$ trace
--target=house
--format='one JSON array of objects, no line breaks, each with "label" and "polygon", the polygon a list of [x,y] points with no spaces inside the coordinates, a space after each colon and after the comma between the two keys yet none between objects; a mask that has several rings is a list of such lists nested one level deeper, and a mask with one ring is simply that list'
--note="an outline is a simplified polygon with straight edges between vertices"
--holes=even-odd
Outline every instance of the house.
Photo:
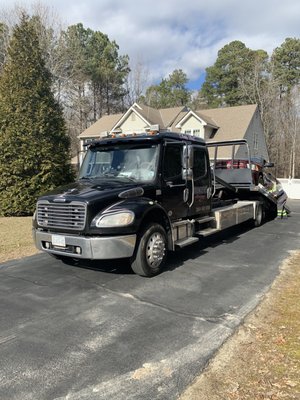
[{"label": "house", "polygon": [[[239,139],[247,139],[252,157],[257,156],[263,157],[266,161],[269,158],[260,115],[257,105],[247,105],[223,108],[194,111],[184,106],[164,109],[155,109],[145,105],[134,103],[125,113],[119,114],[105,115],[79,135],[81,143],[81,151],[85,150],[83,146],[93,140],[101,138],[109,133],[118,135],[124,133],[140,133],[156,129],[189,134],[203,138],[207,141],[217,141]],[[224,148],[219,156],[226,158],[231,156],[231,154],[227,154]]]}]

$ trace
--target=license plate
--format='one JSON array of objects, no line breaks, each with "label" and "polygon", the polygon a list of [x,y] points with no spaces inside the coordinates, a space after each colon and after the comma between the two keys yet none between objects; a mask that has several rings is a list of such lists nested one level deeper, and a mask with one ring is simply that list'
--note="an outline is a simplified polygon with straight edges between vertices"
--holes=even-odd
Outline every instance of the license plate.
[{"label": "license plate", "polygon": [[60,235],[52,235],[52,245],[55,246],[62,247],[66,247],[65,237]]}]

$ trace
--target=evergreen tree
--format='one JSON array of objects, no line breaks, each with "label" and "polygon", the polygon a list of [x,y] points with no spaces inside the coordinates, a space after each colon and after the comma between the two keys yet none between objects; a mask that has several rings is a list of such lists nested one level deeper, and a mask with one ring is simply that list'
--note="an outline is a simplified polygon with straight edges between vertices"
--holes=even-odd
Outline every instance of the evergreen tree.
[{"label": "evergreen tree", "polygon": [[2,71],[2,69],[4,65],[6,57],[7,49],[6,50],[8,40],[9,32],[8,28],[5,24],[1,23],[0,24],[0,74]]},{"label": "evergreen tree", "polygon": [[[68,101],[73,109],[79,108],[80,125],[90,121],[87,119],[92,116],[94,122],[105,113],[109,114],[118,111],[123,108],[122,106],[126,92],[124,88],[124,84],[129,71],[128,63],[129,61],[128,56],[119,56],[119,48],[115,41],[110,41],[108,36],[98,31],[94,31],[86,28],[80,23],[76,25],[69,26],[66,32],[62,32],[62,41],[60,45],[64,50],[60,52],[61,60],[61,64],[64,65],[64,71],[69,86],[67,89]],[[87,126],[80,126],[83,130]],[[72,92],[69,88],[73,88]]]},{"label": "evergreen tree", "polygon": [[180,106],[187,105],[191,99],[191,95],[190,91],[186,87],[187,82],[188,84],[188,79],[185,73],[180,69],[179,70],[175,70],[170,74],[168,78],[162,80],[159,85],[152,85],[147,89],[145,98],[141,97],[140,101],[144,101],[148,105],[155,108],[164,108]]},{"label": "evergreen tree", "polygon": [[108,36],[98,31],[86,28],[80,23],[76,25],[69,26],[67,30],[62,32],[56,48],[56,54],[59,66],[60,98],[65,111],[65,117],[67,121],[69,132],[73,140],[73,152],[75,149],[74,143],[79,144],[77,138],[80,133],[104,114],[109,114],[117,112],[124,111],[124,102],[126,93],[124,83],[129,72],[128,61],[128,57],[119,55],[119,48],[115,41],[110,41]]},{"label": "evergreen tree", "polygon": [[51,76],[45,65],[39,45],[39,40],[32,20],[27,16],[23,15],[19,23],[14,30],[8,51],[8,58],[0,78],[0,215],[4,216],[21,215],[30,215],[34,210],[37,197],[44,192],[72,180],[73,176],[70,164],[69,143],[62,112],[51,91]]},{"label": "evergreen tree", "polygon": [[245,44],[239,41],[233,41],[219,50],[217,59],[214,65],[206,69],[206,79],[202,87],[201,93],[211,107],[230,106],[245,104],[250,100],[245,96],[241,86],[241,80],[252,75],[258,59],[264,60],[263,59],[265,55],[261,50],[254,51],[246,47]]},{"label": "evergreen tree", "polygon": [[296,38],[286,38],[284,42],[281,46],[276,48],[272,54],[273,70],[274,77],[277,81],[280,88],[280,93],[290,92],[293,87],[300,84],[300,39]]}]

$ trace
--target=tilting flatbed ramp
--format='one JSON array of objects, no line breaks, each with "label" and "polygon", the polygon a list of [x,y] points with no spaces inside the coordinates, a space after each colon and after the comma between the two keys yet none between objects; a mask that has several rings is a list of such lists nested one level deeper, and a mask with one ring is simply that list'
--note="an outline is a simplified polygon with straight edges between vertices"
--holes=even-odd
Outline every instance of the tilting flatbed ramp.
[{"label": "tilting flatbed ramp", "polygon": [[275,205],[277,204],[277,199],[261,184],[256,185],[254,182],[252,172],[253,164],[251,160],[251,156],[249,146],[247,140],[243,139],[237,140],[207,142],[213,174],[215,178],[215,186],[217,190],[221,188],[236,194],[240,198],[244,197],[245,192],[252,192],[253,198],[261,198],[268,203]]}]

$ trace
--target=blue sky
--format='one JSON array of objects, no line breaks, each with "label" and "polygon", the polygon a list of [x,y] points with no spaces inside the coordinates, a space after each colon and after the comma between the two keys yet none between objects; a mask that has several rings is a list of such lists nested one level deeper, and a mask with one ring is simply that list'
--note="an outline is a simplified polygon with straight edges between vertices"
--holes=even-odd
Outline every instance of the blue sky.
[{"label": "blue sky", "polygon": [[[265,49],[270,55],[273,49],[281,45],[286,37],[300,37],[300,0],[244,0],[191,0],[187,1],[177,0],[40,0],[41,5],[48,6],[56,15],[56,22],[59,20],[65,26],[81,22],[88,28],[106,33],[111,40],[115,40],[120,48],[120,54],[129,54],[133,70],[138,64],[142,65],[147,85],[158,82],[169,75],[173,70],[181,68],[187,75],[190,80],[190,88],[198,90],[205,76],[205,68],[213,64],[216,59],[218,50],[228,43],[234,40],[241,40],[248,47],[254,49]],[[17,2],[10,0],[0,0],[0,11],[12,9],[17,4],[29,7],[35,3],[27,0]]]}]

